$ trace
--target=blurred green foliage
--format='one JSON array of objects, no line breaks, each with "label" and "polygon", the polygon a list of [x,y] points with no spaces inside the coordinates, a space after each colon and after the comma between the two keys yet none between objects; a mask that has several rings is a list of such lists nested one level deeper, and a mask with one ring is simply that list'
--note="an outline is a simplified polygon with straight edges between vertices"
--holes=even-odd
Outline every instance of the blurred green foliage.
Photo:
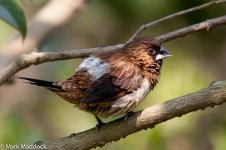
[{"label": "blurred green foliage", "polygon": [[26,120],[16,113],[15,112],[11,112],[5,116],[6,119],[4,124],[2,128],[4,129],[2,134],[3,140],[1,143],[6,144],[15,144],[22,143],[27,144],[34,143],[34,140],[37,140],[37,138],[41,139],[45,139],[44,134],[39,131],[35,131],[28,126]]},{"label": "blurred green foliage", "polygon": [[[105,0],[95,1],[89,1],[86,9],[69,25],[48,38],[38,47],[42,51],[53,51],[101,46],[102,45],[111,45],[125,42],[134,32],[139,26],[165,16],[197,5],[209,1],[167,0],[158,1],[152,0]],[[47,90],[40,88],[22,84],[26,91],[19,91],[11,86],[6,88],[15,92],[6,98],[0,94],[0,143],[33,143],[40,140],[52,139],[68,135],[74,132],[79,132],[95,126],[96,122],[92,115],[74,108],[73,106]],[[203,31],[163,44],[174,56],[165,60],[163,64],[161,79],[157,86],[139,106],[136,110],[139,110],[155,104],[161,102],[195,91],[208,86],[211,81],[218,79],[225,79],[225,60],[226,30],[223,26],[217,28],[210,32]],[[221,150],[226,148],[226,117],[224,114],[226,105],[222,105],[214,108],[209,108],[204,111],[200,111],[188,114],[182,117],[173,119],[159,125],[152,129],[139,132],[129,136],[119,141],[107,144],[103,147],[98,149],[108,150],[113,149],[134,150],[138,149],[171,150]],[[157,36],[204,20],[223,15],[225,15],[226,4],[198,11],[160,24],[142,33],[142,35],[151,36]],[[71,75],[82,59],[71,60],[47,63],[31,67],[25,71],[20,72],[22,76],[32,76],[42,79],[57,81],[65,79]],[[34,9],[38,11],[43,4],[44,6],[44,1],[23,1],[23,6],[26,12],[28,12],[31,18],[34,13]],[[4,24],[0,24],[1,28],[0,35],[0,43],[3,44],[14,32]],[[20,104],[16,103],[19,99],[23,100]],[[18,105],[13,105],[9,103],[9,98],[11,103],[15,103]],[[107,122],[115,118],[111,118],[104,121]]]},{"label": "blurred green foliage", "polygon": [[7,22],[9,24],[20,32],[23,37],[24,38],[25,38],[27,29],[26,23],[26,19],[25,14],[22,8],[21,9],[20,1],[18,0],[0,0],[0,18]]}]

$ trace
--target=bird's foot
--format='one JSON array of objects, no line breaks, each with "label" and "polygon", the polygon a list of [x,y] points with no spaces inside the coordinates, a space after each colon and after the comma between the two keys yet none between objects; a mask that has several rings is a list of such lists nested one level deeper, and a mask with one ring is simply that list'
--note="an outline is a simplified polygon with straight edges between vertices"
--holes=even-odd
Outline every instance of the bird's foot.
[{"label": "bird's foot", "polygon": [[99,118],[95,116],[96,120],[97,120],[96,129],[97,130],[98,130],[102,127],[101,126],[105,124],[105,123],[102,122],[100,118],[99,120]]},{"label": "bird's foot", "polygon": [[124,117],[125,122],[127,122],[127,119],[135,113],[136,112],[131,111],[127,113],[126,114]]},{"label": "bird's foot", "polygon": [[106,124],[102,122],[103,123],[100,123],[96,124],[96,130],[99,130],[102,126],[102,125]]}]

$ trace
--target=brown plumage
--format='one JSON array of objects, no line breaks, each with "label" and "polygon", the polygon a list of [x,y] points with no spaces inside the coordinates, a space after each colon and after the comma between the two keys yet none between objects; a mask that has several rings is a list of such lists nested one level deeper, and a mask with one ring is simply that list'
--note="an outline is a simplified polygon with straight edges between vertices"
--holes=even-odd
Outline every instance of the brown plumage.
[{"label": "brown plumage", "polygon": [[105,53],[98,53],[94,54],[82,62],[72,77],[66,80],[59,82],[52,82],[22,77],[20,78],[27,80],[32,84],[44,87],[54,92],[70,103],[75,104],[75,107],[91,113],[95,115],[100,125],[101,121],[98,117],[107,117],[111,115],[118,115],[127,113],[137,106],[137,104],[145,98],[149,91],[153,89],[158,82],[163,58],[170,56],[170,53],[162,47],[160,42],[152,38],[144,37],[146,38],[138,38],[127,44],[118,50]]}]

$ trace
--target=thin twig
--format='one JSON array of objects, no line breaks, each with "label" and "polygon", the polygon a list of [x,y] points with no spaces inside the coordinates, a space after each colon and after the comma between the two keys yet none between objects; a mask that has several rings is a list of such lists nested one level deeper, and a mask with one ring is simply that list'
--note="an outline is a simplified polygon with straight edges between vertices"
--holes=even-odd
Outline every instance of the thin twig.
[{"label": "thin twig", "polygon": [[180,37],[183,37],[189,34],[206,29],[208,31],[212,30],[213,28],[221,25],[225,25],[226,23],[226,15],[224,16],[212,19],[207,20],[197,24],[192,25],[188,27],[183,28],[169,33],[156,37],[158,38],[155,38],[163,43],[171,40],[176,39]]},{"label": "thin twig", "polygon": [[217,1],[212,1],[201,5],[196,7],[191,8],[186,10],[175,13],[165,17],[159,19],[150,23],[142,25],[132,36],[126,43],[130,42],[131,41],[135,38],[143,31],[147,29],[149,29],[154,26],[164,21],[166,21],[182,15],[186,14],[199,10],[213,6],[218,4],[225,3],[226,1],[226,0],[215,0]]},{"label": "thin twig", "polygon": [[[41,53],[37,52],[34,52],[30,54],[23,55],[19,57],[3,70],[0,74],[0,85],[2,84],[16,73],[21,70],[30,66],[31,65],[35,64],[35,65],[50,61],[65,60],[65,59],[80,58],[89,56],[90,54],[94,52],[105,51],[115,50],[122,47],[123,45],[124,44],[120,44],[112,46],[102,47],[101,47],[86,49],[75,50],[58,52],[45,52]],[[226,24],[226,16],[221,16],[223,17],[220,17],[208,20],[191,26],[180,29],[173,32],[162,35],[155,38],[164,43],[167,41],[186,36],[188,34],[199,31],[205,29],[209,30],[220,25]]]},{"label": "thin twig", "polygon": [[145,109],[136,113],[132,116],[128,118],[127,122],[124,121],[124,119],[119,119],[115,121],[109,123],[102,126],[100,130],[97,131],[95,128],[85,131],[52,141],[42,142],[38,144],[43,144],[50,150],[60,150],[62,149],[67,150],[71,149],[82,150],[87,150],[98,146],[102,146],[109,142],[118,140],[138,131],[154,127],[154,126],[171,119],[177,117],[181,117],[181,116],[191,112],[204,109],[208,107],[212,107],[216,105],[219,105],[226,102],[226,81],[217,81],[207,88],[201,90],[181,97],[177,98],[161,103],[155,105]]}]

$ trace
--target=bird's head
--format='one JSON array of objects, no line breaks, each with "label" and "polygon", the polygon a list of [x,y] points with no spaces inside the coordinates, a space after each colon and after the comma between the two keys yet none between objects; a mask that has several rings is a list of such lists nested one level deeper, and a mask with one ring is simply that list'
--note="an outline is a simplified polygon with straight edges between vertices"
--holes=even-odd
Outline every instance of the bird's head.
[{"label": "bird's head", "polygon": [[160,42],[153,38],[145,37],[141,37],[143,38],[138,38],[126,44],[123,48],[123,49],[131,58],[132,59],[138,63],[142,64],[143,65],[149,65],[153,63],[157,62],[161,63],[163,58],[165,58],[171,56],[170,52],[165,49],[161,44]]}]

